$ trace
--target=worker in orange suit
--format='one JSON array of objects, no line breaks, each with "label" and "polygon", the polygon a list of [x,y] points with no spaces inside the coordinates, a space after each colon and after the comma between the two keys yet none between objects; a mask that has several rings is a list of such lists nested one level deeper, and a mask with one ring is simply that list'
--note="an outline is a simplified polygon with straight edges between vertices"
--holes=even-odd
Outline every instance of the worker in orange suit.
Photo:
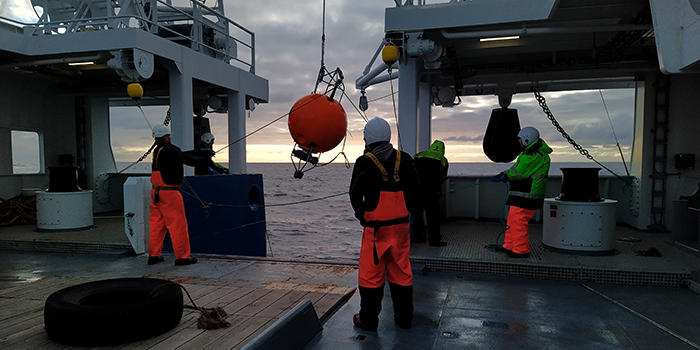
[{"label": "worker in orange suit", "polygon": [[549,154],[553,151],[540,137],[539,131],[533,127],[529,126],[521,129],[518,135],[518,141],[523,150],[511,168],[493,177],[492,182],[510,182],[511,186],[506,204],[510,206],[507,222],[507,227],[504,244],[495,248],[496,252],[504,252],[511,258],[524,258],[530,255],[529,235],[528,226],[530,220],[538,209],[542,208],[548,183],[548,174],[551,162]]},{"label": "worker in orange suit", "polygon": [[413,317],[413,285],[410,261],[410,238],[409,213],[417,199],[419,186],[418,177],[413,160],[409,154],[394,149],[390,142],[391,130],[387,122],[380,118],[374,118],[367,123],[364,129],[365,149],[364,154],[357,159],[354,166],[349,194],[354,213],[364,227],[360,253],[359,272],[360,312],[353,316],[353,325],[372,332],[377,330],[384,290],[385,280],[388,280],[393,306],[395,323],[403,329],[410,328]]},{"label": "worker in orange suit", "polygon": [[172,145],[171,133],[168,127],[163,125],[156,125],[152,131],[156,145],[153,154],[151,184],[152,184],[151,194],[150,211],[149,255],[148,264],[152,265],[164,261],[161,253],[166,232],[169,230],[175,256],[175,265],[188,265],[197,263],[197,259],[190,255],[190,248],[188,228],[182,196],[179,190],[183,181],[183,165],[195,166],[200,163],[196,158],[183,152],[176,146]]}]

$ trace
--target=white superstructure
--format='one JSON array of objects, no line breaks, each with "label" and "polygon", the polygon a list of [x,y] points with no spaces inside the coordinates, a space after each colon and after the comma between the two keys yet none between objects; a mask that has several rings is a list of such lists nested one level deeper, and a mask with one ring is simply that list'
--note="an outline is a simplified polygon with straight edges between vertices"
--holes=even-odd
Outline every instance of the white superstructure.
[{"label": "white superstructure", "polygon": [[[24,23],[0,18],[0,147],[0,198],[13,198],[29,188],[45,188],[48,183],[47,167],[59,166],[59,155],[71,155],[79,169],[82,188],[94,190],[94,211],[99,212],[121,208],[123,177],[110,178],[117,171],[110,143],[110,106],[137,106],[127,94],[127,84],[137,82],[144,87],[144,96],[138,101],[142,105],[169,105],[174,144],[184,149],[193,149],[193,119],[211,109],[228,114],[228,140],[237,140],[246,136],[245,111],[251,104],[268,102],[268,80],[255,75],[255,34],[224,15],[223,0],[211,2],[189,1],[177,6],[168,1],[152,0],[31,0],[39,18],[35,23]],[[13,174],[11,131],[34,131],[39,135],[40,170],[39,174]],[[227,148],[231,173],[246,173],[246,142],[242,141]],[[114,182],[106,193],[102,184],[108,177]]]},{"label": "white superstructure", "polygon": [[[618,200],[618,221],[643,229],[663,230],[670,226],[672,214],[671,202],[679,195],[694,193],[697,188],[700,172],[697,168],[674,168],[676,155],[696,154],[700,125],[697,112],[700,108],[700,35],[700,3],[696,0],[456,0],[446,1],[394,0],[394,6],[385,10],[385,37],[376,39],[380,45],[376,55],[356,82],[356,88],[363,90],[372,85],[398,76],[399,104],[398,109],[399,129],[404,150],[412,154],[428,148],[431,141],[431,110],[432,106],[453,107],[459,103],[459,95],[493,95],[505,108],[514,94],[533,94],[533,90],[552,91],[609,88],[634,88],[636,92],[634,141],[629,181],[634,182],[634,189],[622,192],[623,180],[617,180],[604,195]],[[499,217],[492,202],[480,198],[478,190],[450,194],[447,199],[448,215],[474,217]],[[389,78],[383,63],[374,61],[386,41],[399,47],[400,57]],[[557,182],[550,184],[551,196],[558,194]],[[461,183],[452,185],[456,187],[472,184],[474,179]]]}]

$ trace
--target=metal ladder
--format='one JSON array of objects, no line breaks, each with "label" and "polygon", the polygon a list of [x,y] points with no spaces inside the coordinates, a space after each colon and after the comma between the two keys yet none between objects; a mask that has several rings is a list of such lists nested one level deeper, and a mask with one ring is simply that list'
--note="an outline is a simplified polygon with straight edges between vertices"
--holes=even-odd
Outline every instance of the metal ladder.
[{"label": "metal ladder", "polygon": [[661,232],[666,231],[665,221],[666,207],[666,188],[668,153],[668,136],[670,77],[666,75],[659,74],[654,84],[655,94],[654,128],[651,130],[654,135],[653,152],[653,167],[652,172],[649,176],[652,180],[652,197],[651,214],[652,222],[647,227],[655,232]]}]

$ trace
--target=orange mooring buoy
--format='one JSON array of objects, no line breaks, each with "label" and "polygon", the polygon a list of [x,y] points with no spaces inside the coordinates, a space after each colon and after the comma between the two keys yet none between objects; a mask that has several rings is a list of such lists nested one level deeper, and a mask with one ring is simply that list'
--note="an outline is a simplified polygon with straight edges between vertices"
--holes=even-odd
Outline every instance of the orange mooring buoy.
[{"label": "orange mooring buoy", "polygon": [[288,121],[288,125],[290,133],[294,140],[302,149],[309,150],[314,153],[319,152],[326,152],[336,147],[343,139],[346,133],[347,124],[346,113],[341,104],[325,95],[316,93],[300,98],[293,106],[289,114]]}]

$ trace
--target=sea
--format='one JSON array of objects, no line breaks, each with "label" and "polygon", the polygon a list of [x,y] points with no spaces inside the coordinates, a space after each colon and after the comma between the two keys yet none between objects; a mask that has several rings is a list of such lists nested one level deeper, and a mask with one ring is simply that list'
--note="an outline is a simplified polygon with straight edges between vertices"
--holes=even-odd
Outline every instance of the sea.
[{"label": "sea", "polygon": [[[333,262],[359,261],[359,256],[362,228],[353,213],[348,194],[353,164],[333,163],[306,171],[301,179],[294,178],[294,167],[291,163],[247,163],[247,173],[263,174],[263,186],[268,244],[268,256],[293,259],[302,259]],[[510,163],[450,163],[449,175],[494,175],[510,167]],[[552,163],[550,174],[561,174],[559,168],[574,167],[599,167],[594,163],[572,162],[568,163]],[[625,172],[623,163],[601,163],[620,175]],[[126,172],[148,172],[149,164],[139,164]],[[130,163],[119,163],[121,170]]]},{"label": "sea", "polygon": [[[353,262],[359,260],[359,256],[362,228],[353,214],[348,195],[353,164],[333,163],[308,170],[301,179],[294,178],[294,167],[291,163],[247,163],[247,172],[253,174],[262,174],[268,245],[267,255],[272,257],[333,262]],[[450,163],[449,175],[494,175],[510,167],[511,163]],[[574,162],[553,162],[550,169],[550,175],[561,175],[560,168],[573,167],[599,167],[596,163]],[[127,169],[125,173],[150,173],[150,162],[141,162]],[[625,170],[623,163],[601,163],[618,174],[624,174]],[[117,170],[122,170],[132,163],[124,162],[117,162]],[[603,169],[601,175],[608,174]]]}]

